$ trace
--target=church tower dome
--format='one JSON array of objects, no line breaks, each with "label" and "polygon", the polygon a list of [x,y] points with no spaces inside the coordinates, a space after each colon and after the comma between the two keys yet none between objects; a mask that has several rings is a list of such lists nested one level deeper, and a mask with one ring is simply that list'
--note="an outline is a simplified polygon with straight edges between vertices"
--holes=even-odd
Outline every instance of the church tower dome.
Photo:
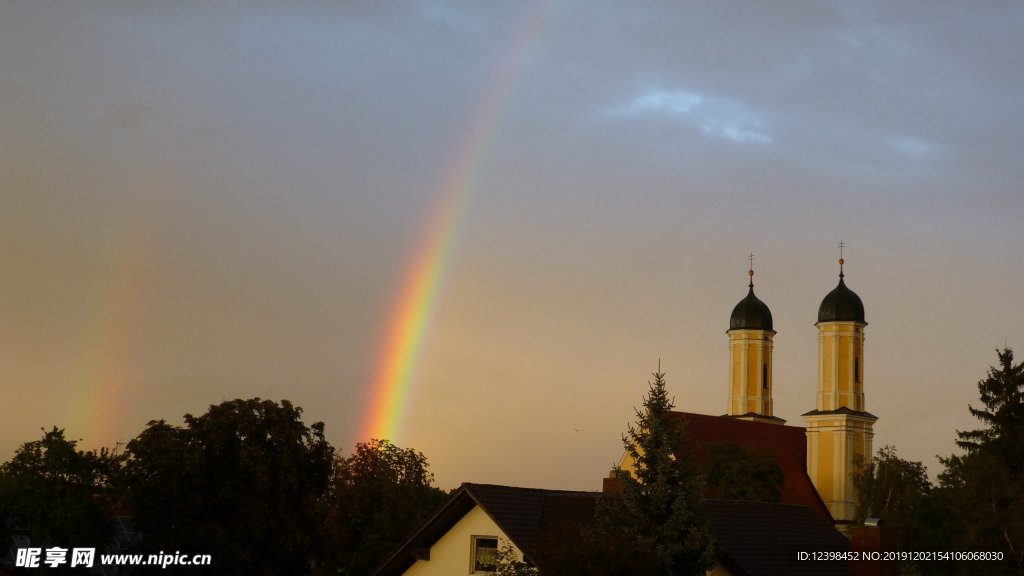
[{"label": "church tower dome", "polygon": [[818,313],[818,322],[858,322],[866,325],[864,307],[860,297],[846,286],[844,280],[844,274],[842,268],[845,260],[839,259],[840,269],[839,282],[836,288],[829,292],[822,301]]},{"label": "church tower dome", "polygon": [[768,306],[754,295],[751,271],[751,278],[749,286],[748,295],[735,306],[730,317],[730,330],[744,329],[749,330],[773,330],[772,316]]}]

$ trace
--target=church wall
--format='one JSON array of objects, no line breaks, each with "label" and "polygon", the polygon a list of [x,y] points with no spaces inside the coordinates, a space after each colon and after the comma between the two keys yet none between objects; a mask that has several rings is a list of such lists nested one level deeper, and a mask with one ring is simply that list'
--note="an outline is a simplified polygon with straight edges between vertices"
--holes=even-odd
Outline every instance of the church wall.
[{"label": "church wall", "polygon": [[730,340],[729,385],[729,397],[727,413],[731,415],[741,415],[752,413],[770,416],[772,412],[771,387],[772,332],[761,330],[733,329],[728,332]]},{"label": "church wall", "polygon": [[758,376],[761,372],[759,346],[755,344],[749,344],[747,347],[747,370],[748,378],[746,395],[751,398],[748,404],[747,411],[753,411],[758,412],[756,398],[759,393],[759,380]]},{"label": "church wall", "polygon": [[741,403],[741,398],[746,395],[744,388],[744,383],[741,378],[743,362],[742,361],[742,354],[734,352],[730,354],[731,358],[730,377],[730,404],[727,412],[731,414],[741,414],[745,412],[744,407]]},{"label": "church wall", "polygon": [[817,449],[817,468],[811,478],[816,478],[815,482],[822,500],[826,503],[832,499],[832,484],[831,480],[834,476],[835,448],[835,442],[834,433],[829,430],[818,432]]},{"label": "church wall", "polygon": [[[849,386],[852,380],[852,371],[849,353],[848,353],[851,348],[851,338],[845,334],[838,337],[838,348],[839,352],[838,361],[838,370],[839,380],[841,387],[839,391],[845,397],[852,392]],[[845,398],[839,403],[847,404]]]}]

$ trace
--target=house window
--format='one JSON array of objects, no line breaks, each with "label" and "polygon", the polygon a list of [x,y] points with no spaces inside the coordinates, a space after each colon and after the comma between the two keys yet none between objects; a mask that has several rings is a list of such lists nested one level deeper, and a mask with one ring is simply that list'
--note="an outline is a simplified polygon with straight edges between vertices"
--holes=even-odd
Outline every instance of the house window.
[{"label": "house window", "polygon": [[497,557],[498,541],[497,537],[491,536],[472,536],[472,546],[471,573],[489,573],[494,571],[496,567]]}]

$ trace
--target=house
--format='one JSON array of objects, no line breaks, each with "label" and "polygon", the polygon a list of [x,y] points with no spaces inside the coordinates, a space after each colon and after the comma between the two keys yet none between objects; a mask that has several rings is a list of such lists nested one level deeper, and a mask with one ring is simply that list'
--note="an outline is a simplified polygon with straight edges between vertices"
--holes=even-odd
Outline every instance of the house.
[{"label": "house", "polygon": [[[511,543],[517,556],[543,569],[543,549],[538,545],[566,523],[586,524],[592,520],[594,505],[603,493],[553,490],[464,483],[435,514],[412,535],[374,572],[375,576],[444,576],[491,573],[498,546],[503,542]],[[843,552],[850,550],[850,543],[823,518],[806,506],[776,503],[706,500],[703,509],[718,546],[718,564],[709,575],[813,575],[850,574],[845,562],[800,561],[797,553],[806,551]]]},{"label": "house", "polygon": [[420,576],[490,573],[498,548],[503,541],[511,542],[519,559],[533,562],[536,557],[539,537],[557,522],[588,522],[592,516],[594,501],[601,493],[512,487],[481,484],[463,484],[434,515],[406,540],[374,574],[381,576],[411,575]]}]

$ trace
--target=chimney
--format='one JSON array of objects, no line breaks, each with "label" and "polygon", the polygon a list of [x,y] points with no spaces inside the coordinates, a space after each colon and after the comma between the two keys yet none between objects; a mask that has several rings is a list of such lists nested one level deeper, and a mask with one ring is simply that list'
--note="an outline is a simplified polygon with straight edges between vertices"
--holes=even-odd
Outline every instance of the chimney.
[{"label": "chimney", "polygon": [[857,553],[858,559],[850,563],[851,576],[900,576],[900,562],[896,560],[883,560],[885,553],[899,551],[898,531],[883,527],[885,521],[880,518],[867,518],[862,526],[851,528],[851,551]]},{"label": "chimney", "polygon": [[622,494],[624,487],[618,475],[618,470],[613,469],[606,478],[603,479],[602,492],[606,494]]}]

